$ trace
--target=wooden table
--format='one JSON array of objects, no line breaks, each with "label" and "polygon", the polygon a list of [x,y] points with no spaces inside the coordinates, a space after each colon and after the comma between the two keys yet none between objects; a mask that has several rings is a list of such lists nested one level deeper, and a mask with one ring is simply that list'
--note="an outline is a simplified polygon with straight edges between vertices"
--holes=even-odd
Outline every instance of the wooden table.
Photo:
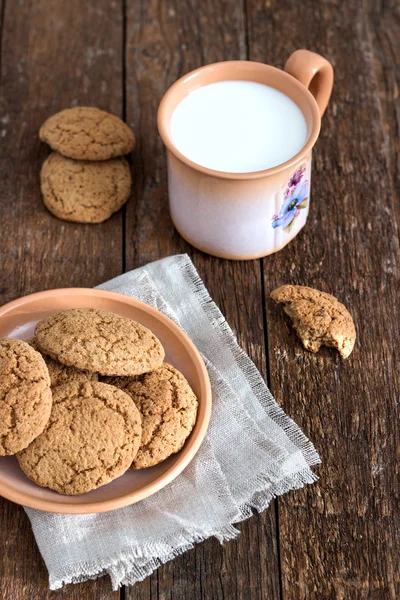
[{"label": "wooden table", "polygon": [[[241,343],[267,380],[279,404],[294,418],[319,449],[322,460],[317,484],[277,499],[266,512],[240,525],[241,537],[223,547],[212,539],[161,568],[141,584],[113,593],[106,578],[48,593],[46,572],[23,509],[0,499],[0,596],[4,600],[58,599],[157,600],[395,599],[400,597],[396,544],[396,397],[399,391],[399,258],[394,193],[399,184],[398,144],[400,28],[395,0],[389,2],[324,0],[171,1],[143,0],[2,0],[1,111],[0,289],[2,303],[38,290],[68,286],[93,286],[142,264],[176,253],[187,251]],[[315,151],[311,213],[306,227],[287,248],[263,260],[232,263],[202,254],[185,243],[174,230],[167,210],[167,176],[164,150],[156,129],[156,110],[162,94],[175,79],[199,65],[227,59],[250,59],[282,66],[292,50],[304,47],[321,53],[333,63],[337,79]],[[62,108],[79,104],[99,106],[123,117],[135,131],[139,143],[132,159],[134,189],[126,208],[101,225],[78,225],[57,220],[42,207],[39,186],[39,169],[49,150],[38,139],[38,129],[45,118]],[[271,290],[282,283],[306,284],[333,293],[352,310],[359,338],[351,358],[342,362],[335,351],[326,349],[315,355],[304,351],[281,310],[267,300]]]}]

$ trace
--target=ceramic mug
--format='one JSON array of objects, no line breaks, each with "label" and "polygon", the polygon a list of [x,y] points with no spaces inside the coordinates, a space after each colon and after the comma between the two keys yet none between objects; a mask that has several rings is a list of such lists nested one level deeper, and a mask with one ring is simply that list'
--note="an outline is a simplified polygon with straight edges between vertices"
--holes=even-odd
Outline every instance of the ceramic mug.
[{"label": "ceramic mug", "polygon": [[[167,151],[170,212],[174,225],[183,238],[200,250],[219,257],[244,260],[262,257],[278,251],[291,241],[305,224],[309,209],[312,149],[319,135],[321,119],[329,100],[333,83],[333,70],[331,64],[321,56],[307,50],[297,50],[290,56],[283,70],[260,63],[248,61],[232,61],[216,63],[202,67],[184,76],[171,86],[162,99],[158,113],[158,128]],[[170,122],[173,111],[180,101],[195,89],[201,86],[224,80],[246,80],[261,83],[276,88],[294,101],[300,108],[306,120],[308,131],[308,138],[303,148],[292,158],[277,166],[260,171],[245,173],[231,173],[215,170],[198,165],[179,152],[171,139]]]}]

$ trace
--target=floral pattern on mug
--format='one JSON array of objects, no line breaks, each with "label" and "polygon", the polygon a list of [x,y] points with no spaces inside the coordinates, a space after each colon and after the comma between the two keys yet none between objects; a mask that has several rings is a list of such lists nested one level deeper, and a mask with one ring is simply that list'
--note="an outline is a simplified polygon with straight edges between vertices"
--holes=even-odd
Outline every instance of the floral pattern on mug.
[{"label": "floral pattern on mug", "polygon": [[301,210],[307,207],[309,192],[309,183],[307,179],[302,179],[306,170],[304,166],[296,170],[290,178],[284,194],[284,200],[279,213],[274,215],[272,219],[272,228],[282,227],[285,232],[290,232]]}]

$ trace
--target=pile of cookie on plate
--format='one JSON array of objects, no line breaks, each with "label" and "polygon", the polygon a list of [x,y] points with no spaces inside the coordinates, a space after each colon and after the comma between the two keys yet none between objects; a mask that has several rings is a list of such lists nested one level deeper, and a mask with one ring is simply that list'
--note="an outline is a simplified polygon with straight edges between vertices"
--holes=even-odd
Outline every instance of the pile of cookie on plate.
[{"label": "pile of cookie on plate", "polygon": [[164,362],[165,353],[161,343],[151,331],[135,321],[107,311],[89,308],[64,310],[41,320],[36,326],[34,339],[25,341],[8,338],[0,339],[0,456],[15,454],[22,470],[36,484],[67,495],[81,494],[95,489],[119,477],[129,469],[142,469],[156,465],[181,449],[196,423],[198,400],[184,376],[172,366]]},{"label": "pile of cookie on plate", "polygon": [[60,219],[83,223],[99,223],[109,218],[114,212],[118,211],[129,198],[131,190],[131,177],[129,165],[124,156],[132,151],[135,145],[135,138],[131,129],[118,117],[94,107],[74,107],[57,113],[46,120],[40,128],[39,137],[51,147],[53,151],[43,164],[40,176],[43,202],[50,212]]}]

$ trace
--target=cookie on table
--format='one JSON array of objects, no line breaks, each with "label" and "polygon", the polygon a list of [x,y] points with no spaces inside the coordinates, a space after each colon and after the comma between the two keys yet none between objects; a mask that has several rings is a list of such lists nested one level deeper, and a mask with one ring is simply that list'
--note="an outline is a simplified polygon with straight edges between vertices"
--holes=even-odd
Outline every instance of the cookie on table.
[{"label": "cookie on table", "polygon": [[45,353],[63,364],[85,370],[96,372],[102,375],[138,375],[158,368],[162,364],[165,354],[161,343],[151,331],[135,321],[107,311],[91,308],[78,308],[63,311],[44,319],[37,324],[35,333],[38,343]]},{"label": "cookie on table", "polygon": [[6,338],[0,340],[0,456],[11,455],[27,447],[43,430],[49,418],[52,405],[52,394],[50,388],[50,379],[46,365],[41,355],[23,341]]},{"label": "cookie on table", "polygon": [[43,202],[50,212],[57,217],[64,220],[82,223],[99,223],[111,217],[114,212],[118,211],[129,198],[131,190],[131,175],[128,162],[123,158],[118,158],[105,161],[89,162],[71,160],[58,153],[52,152],[42,166],[40,177]]},{"label": "cookie on table", "polygon": [[121,390],[109,385],[97,382],[73,383],[62,384],[53,390],[53,406],[49,420],[42,434],[17,456],[21,468],[30,479],[42,487],[46,487],[65,495],[74,495],[86,493],[110,482],[124,473],[129,467],[135,457],[141,441],[141,418],[139,412],[130,397]]},{"label": "cookie on table", "polygon": [[59,112],[48,118],[41,127],[39,133],[40,139],[50,145],[52,149],[67,157],[78,160],[101,161],[127,154],[132,151],[135,145],[135,138],[131,129],[118,117],[95,107],[73,107]]},{"label": "cookie on table", "polygon": [[333,296],[309,287],[292,285],[285,285],[278,288],[271,293],[271,298],[277,302],[284,305],[284,310],[292,320],[293,325],[305,348],[316,353],[322,345],[333,347],[337,349],[343,358],[347,358],[352,352],[356,338],[356,332],[353,320],[346,307]]},{"label": "cookie on table", "polygon": [[197,415],[198,401],[193,391],[184,376],[170,364],[164,363],[160,368],[152,372],[136,377],[106,378],[109,382],[125,391],[133,400],[140,412],[142,419],[142,442],[139,450],[132,464],[131,469],[141,469],[156,465],[181,449],[195,424]]},{"label": "cookie on table", "polygon": [[64,365],[60,363],[44,353],[37,342],[36,337],[26,341],[28,344],[41,354],[46,364],[50,378],[50,382],[51,388],[53,388],[64,383],[76,382],[76,383],[88,381],[98,381],[98,374],[94,372],[80,370],[74,367]]}]

